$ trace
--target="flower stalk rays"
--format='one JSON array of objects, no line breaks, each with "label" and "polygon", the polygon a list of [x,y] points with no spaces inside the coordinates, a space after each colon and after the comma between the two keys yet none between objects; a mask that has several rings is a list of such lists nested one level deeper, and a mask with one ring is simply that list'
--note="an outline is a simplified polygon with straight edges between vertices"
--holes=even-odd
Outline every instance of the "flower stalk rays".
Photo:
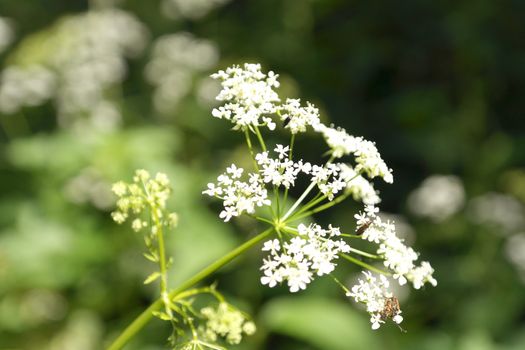
[{"label": "flower stalk rays", "polygon": [[[410,282],[416,290],[426,283],[438,284],[432,275],[433,269],[427,261],[417,265],[418,254],[396,235],[394,222],[382,222],[377,206],[380,198],[371,181],[377,177],[388,183],[393,183],[392,170],[387,166],[373,142],[349,134],[343,129],[325,125],[320,121],[319,110],[311,103],[302,104],[299,99],[281,99],[275,89],[279,86],[278,75],[272,72],[263,73],[259,64],[230,67],[211,76],[221,81],[222,89],[217,98],[223,105],[213,110],[212,116],[231,122],[233,130],[243,132],[254,166],[251,172],[232,164],[203,193],[222,200],[224,208],[218,216],[225,221],[246,214],[272,226],[277,236],[265,242],[262,250],[269,255],[263,260],[261,283],[270,287],[285,283],[292,293],[305,289],[316,277],[329,274],[336,269],[338,257],[364,268],[364,279],[350,290],[338,283],[355,301],[366,305],[371,317],[372,328],[376,329],[389,318],[399,324],[402,320],[398,304],[393,312],[384,311],[392,308],[394,296],[389,290],[389,276],[402,285]],[[300,220],[335,206],[349,197],[364,204],[364,211],[356,215],[356,234],[342,234],[340,229],[331,225],[327,229],[315,224],[300,223]],[[296,136],[307,131],[320,134],[326,142],[330,158],[323,164],[312,164],[301,159],[294,159],[293,149]],[[269,149],[260,130],[276,131],[280,127],[291,134],[290,145],[277,144]],[[289,190],[295,186],[299,177],[305,177],[309,184],[290,207],[286,208]],[[372,252],[355,249],[348,243],[347,239],[357,239],[376,245]],[[253,145],[252,135],[258,140],[260,151]],[[383,269],[372,264],[381,261]],[[380,274],[375,277],[370,271]],[[362,260],[373,260],[370,264]]]}]

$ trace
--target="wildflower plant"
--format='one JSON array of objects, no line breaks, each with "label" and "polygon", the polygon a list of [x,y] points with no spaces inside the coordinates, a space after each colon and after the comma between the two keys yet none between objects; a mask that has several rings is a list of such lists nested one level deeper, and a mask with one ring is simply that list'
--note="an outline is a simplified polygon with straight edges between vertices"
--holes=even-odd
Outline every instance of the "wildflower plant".
[{"label": "wildflower plant", "polygon": [[[149,284],[159,280],[160,288],[160,298],[162,306],[159,310],[152,311],[152,315],[171,323],[173,332],[168,340],[172,348],[188,350],[193,349],[224,349],[218,343],[219,338],[224,338],[228,344],[238,344],[242,338],[243,333],[249,335],[255,333],[255,326],[248,316],[226,302],[225,298],[218,292],[215,285],[201,288],[188,289],[174,296],[170,296],[168,288],[168,271],[172,261],[166,257],[165,233],[167,229],[171,229],[176,227],[178,220],[177,214],[166,210],[166,202],[171,192],[168,177],[162,173],[157,173],[153,179],[146,170],[136,170],[132,183],[116,182],[111,189],[118,198],[117,208],[112,214],[113,220],[120,224],[130,219],[133,231],[144,233],[144,240],[147,250],[143,255],[148,260],[158,265],[158,270],[154,271],[145,279],[144,284]],[[209,294],[216,300],[217,308],[210,306],[197,311],[193,305],[194,297],[204,294]],[[189,338],[184,335],[187,328],[190,332]]]},{"label": "wildflower plant", "polygon": [[[157,246],[149,253],[160,266],[161,297],[121,334],[110,349],[118,349],[154,315],[173,321],[178,314],[190,328],[193,335],[182,349],[221,348],[213,342],[221,335],[230,343],[237,343],[242,333],[251,334],[255,329],[254,324],[244,318],[241,313],[225,302],[213,286],[205,290],[218,297],[219,306],[203,308],[198,315],[206,321],[197,328],[193,326],[194,310],[180,302],[188,294],[196,294],[190,288],[236,257],[263,241],[262,250],[265,254],[260,269],[260,283],[271,288],[284,284],[292,294],[305,289],[318,277],[328,276],[354,301],[364,305],[369,314],[372,330],[390,320],[399,325],[403,319],[398,300],[390,289],[391,283],[410,284],[418,290],[428,283],[435,286],[434,271],[428,262],[417,263],[419,255],[397,235],[394,222],[383,220],[379,214],[380,197],[372,182],[376,177],[387,183],[393,183],[392,170],[387,166],[373,142],[348,134],[344,129],[322,124],[318,108],[309,102],[303,103],[298,99],[281,99],[276,90],[279,86],[278,75],[272,72],[263,73],[259,64],[246,64],[228,68],[212,75],[223,86],[216,99],[223,103],[212,111],[213,117],[231,122],[233,131],[242,133],[253,163],[250,170],[231,163],[202,193],[223,202],[219,216],[225,223],[241,216],[247,216],[268,226],[264,231],[205,268],[173,291],[166,291],[166,265],[162,266],[160,228],[171,220],[164,221],[164,201],[150,199],[145,202],[126,198],[125,193],[135,191],[135,185],[116,185],[115,193],[121,197],[114,218],[118,221],[126,220],[129,209],[149,207],[154,228],[145,244],[157,242]],[[325,227],[311,221],[316,214],[327,210],[350,198],[362,204],[364,209],[355,214],[356,225],[350,231],[331,224]],[[327,144],[326,161],[322,164],[314,164],[298,158],[294,148],[296,138],[307,132],[318,133]],[[356,285],[348,287],[337,279],[332,273],[342,262],[356,264],[363,272]],[[269,145],[263,134],[275,132],[279,128],[290,134],[288,144]],[[306,185],[294,202],[289,197],[289,191],[306,180]],[[370,246],[370,252],[354,248],[352,241],[361,241]],[[159,181],[146,179],[142,181],[144,189],[140,196],[151,196],[147,181]],[[161,192],[158,196],[164,200],[166,193],[164,181],[156,187]],[[143,221],[134,222],[133,227],[138,230],[149,226]]]}]

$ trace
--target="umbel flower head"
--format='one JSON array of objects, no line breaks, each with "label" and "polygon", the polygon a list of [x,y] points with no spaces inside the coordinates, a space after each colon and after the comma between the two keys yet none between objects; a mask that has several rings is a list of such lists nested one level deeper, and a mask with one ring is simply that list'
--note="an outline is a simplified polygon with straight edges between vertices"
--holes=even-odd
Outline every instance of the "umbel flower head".
[{"label": "umbel flower head", "polygon": [[[329,275],[351,297],[357,302],[365,304],[371,316],[372,329],[376,329],[388,319],[398,324],[403,320],[397,299],[389,290],[390,277],[401,285],[410,282],[415,289],[420,289],[427,283],[436,286],[431,265],[427,261],[417,265],[418,254],[397,236],[394,222],[383,222],[378,215],[379,194],[371,181],[380,177],[385,183],[393,183],[393,173],[382,158],[375,144],[361,137],[348,134],[346,130],[322,123],[318,108],[309,102],[303,103],[298,99],[281,98],[276,91],[279,86],[278,75],[272,72],[264,73],[259,64],[245,64],[241,66],[232,66],[211,76],[221,82],[222,88],[216,99],[224,103],[212,111],[213,117],[230,121],[233,130],[243,133],[254,164],[253,169],[243,169],[232,163],[203,193],[221,200],[224,207],[218,216],[226,222],[235,217],[246,215],[272,226],[275,236],[263,244],[262,250],[268,255],[263,261],[261,283],[270,287],[285,284],[292,293],[304,290],[318,276]],[[345,233],[343,229],[330,225],[326,228],[303,220],[340,203],[349,197],[364,204],[364,211],[356,215],[355,233]],[[318,133],[326,142],[328,158],[324,164],[315,164],[296,158],[295,139],[305,132]],[[333,274],[339,260],[351,262],[364,268],[365,279],[349,290]],[[279,127],[290,134],[290,143],[267,145],[262,131],[273,132]],[[309,184],[292,205],[288,205],[288,193],[298,182],[300,176]],[[374,247],[372,253],[353,248],[348,241],[353,239],[366,242]],[[383,269],[368,262],[368,258],[375,262],[382,261]],[[369,271],[380,273],[379,277],[374,277]]]}]

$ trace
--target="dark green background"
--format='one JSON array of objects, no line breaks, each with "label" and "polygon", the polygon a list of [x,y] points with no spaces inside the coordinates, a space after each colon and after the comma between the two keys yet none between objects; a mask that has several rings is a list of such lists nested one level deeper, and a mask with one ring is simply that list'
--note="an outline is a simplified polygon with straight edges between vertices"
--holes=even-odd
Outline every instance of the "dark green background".
[{"label": "dark green background", "polygon": [[[281,75],[283,93],[309,100],[320,107],[324,120],[344,127],[351,133],[375,141],[384,159],[394,171],[395,181],[391,186],[380,184],[384,211],[403,214],[417,232],[416,249],[435,267],[438,286],[412,292],[402,303],[405,334],[389,323],[376,332],[369,329],[367,314],[354,306],[328,279],[317,279],[306,292],[291,296],[284,288],[269,289],[258,285],[260,256],[256,249],[212,278],[233,302],[253,314],[260,330],[238,349],[415,349],[508,350],[525,348],[525,287],[518,270],[503,253],[508,237],[498,225],[482,225],[471,220],[466,209],[439,223],[413,216],[407,209],[407,197],[428,175],[453,174],[462,178],[468,199],[490,192],[500,192],[525,203],[525,1],[385,1],[287,0],[232,1],[199,19],[167,19],[161,15],[158,1],[122,1],[121,7],[135,14],[150,30],[152,40],[164,34],[183,30],[216,43],[222,56],[218,68],[245,62],[257,62]],[[167,172],[174,182],[175,194],[170,206],[180,214],[181,224],[169,241],[175,261],[172,278],[175,284],[261,229],[247,219],[224,225],[218,218],[219,205],[199,195],[206,184],[231,162],[247,163],[241,135],[228,130],[228,123],[214,119],[191,93],[171,115],[161,115],[151,107],[151,89],[142,74],[151,46],[138,58],[131,60],[118,102],[125,122],[121,130],[87,143],[57,125],[52,102],[12,115],[1,115],[0,170],[0,349],[100,349],[155,298],[155,289],[142,287],[142,280],[153,267],[139,257],[142,250],[140,237],[110,221],[109,213],[88,204],[76,204],[64,198],[64,186],[85,168],[95,169],[107,182],[130,178],[135,167]],[[11,54],[27,35],[45,29],[61,18],[88,10],[85,1],[1,0],[0,15],[15,20],[17,40],[0,58],[5,67]],[[160,321],[154,321],[135,339],[129,349],[161,349],[168,330]],[[318,218],[322,222],[352,228],[354,205],[346,203]],[[321,140],[310,134],[297,141],[303,157],[315,161],[324,151]],[[342,279],[359,271],[350,265],[338,269]],[[525,231],[522,226],[510,235]]]}]

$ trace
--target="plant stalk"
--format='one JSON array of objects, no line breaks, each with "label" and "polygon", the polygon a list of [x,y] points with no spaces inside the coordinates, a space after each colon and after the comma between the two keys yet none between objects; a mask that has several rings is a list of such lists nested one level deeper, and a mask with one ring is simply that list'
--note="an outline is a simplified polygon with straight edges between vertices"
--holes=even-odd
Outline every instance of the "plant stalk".
[{"label": "plant stalk", "polygon": [[[173,290],[169,293],[169,298],[172,299],[180,293],[200,282],[237,257],[267,237],[273,232],[273,228],[269,228],[236,248],[206,267],[189,279],[184,282],[178,287]],[[113,342],[106,350],[120,350],[129,342],[131,338],[143,328],[150,320],[153,316],[153,312],[158,310],[164,305],[161,297],[154,302],[133,321]]]}]

